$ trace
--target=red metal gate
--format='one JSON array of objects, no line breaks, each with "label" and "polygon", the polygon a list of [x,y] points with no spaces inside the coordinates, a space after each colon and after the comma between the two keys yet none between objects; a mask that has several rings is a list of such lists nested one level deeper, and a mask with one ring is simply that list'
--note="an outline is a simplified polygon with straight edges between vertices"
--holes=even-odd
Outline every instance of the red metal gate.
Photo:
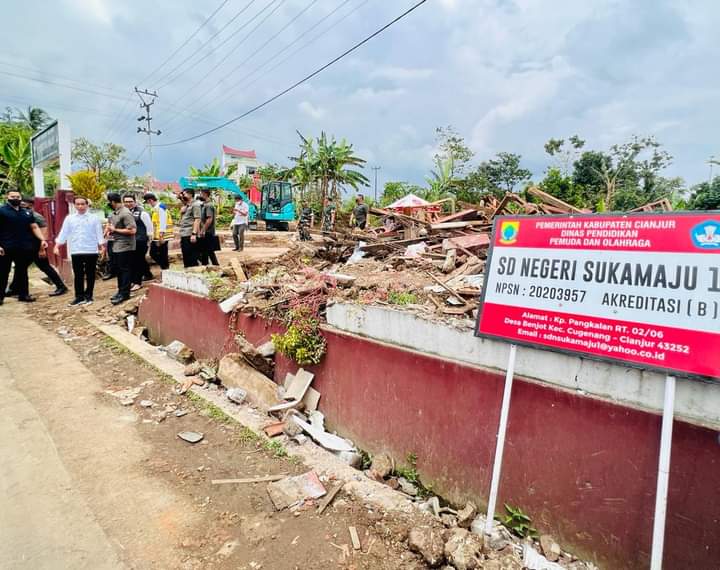
[{"label": "red metal gate", "polygon": [[55,240],[61,229],[64,220],[70,211],[70,207],[74,198],[74,194],[72,191],[58,190],[53,198],[35,198],[34,205],[34,209],[44,217],[47,221],[48,257],[51,263],[66,280],[71,278],[71,266],[67,257],[67,251],[65,246],[60,247],[60,255],[56,256],[53,252]]}]

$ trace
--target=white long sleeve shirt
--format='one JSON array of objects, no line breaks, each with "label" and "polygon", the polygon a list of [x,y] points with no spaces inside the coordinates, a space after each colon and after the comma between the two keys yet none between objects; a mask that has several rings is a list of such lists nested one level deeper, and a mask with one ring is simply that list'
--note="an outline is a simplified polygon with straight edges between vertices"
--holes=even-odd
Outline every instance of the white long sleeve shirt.
[{"label": "white long sleeve shirt", "polygon": [[81,254],[98,254],[100,246],[104,244],[102,223],[98,217],[88,212],[84,214],[72,214],[66,217],[60,232],[56,240],[57,245],[63,245],[67,243],[70,255]]}]

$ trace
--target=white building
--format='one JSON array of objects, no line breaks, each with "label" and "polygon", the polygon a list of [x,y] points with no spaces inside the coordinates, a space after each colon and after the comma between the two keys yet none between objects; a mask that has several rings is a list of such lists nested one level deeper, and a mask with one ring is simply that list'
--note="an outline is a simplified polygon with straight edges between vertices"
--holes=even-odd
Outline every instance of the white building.
[{"label": "white building", "polygon": [[237,183],[242,176],[252,176],[257,172],[261,165],[257,158],[255,150],[239,150],[223,145],[221,162],[222,172],[226,174],[228,167],[237,163],[237,170],[228,177]]}]

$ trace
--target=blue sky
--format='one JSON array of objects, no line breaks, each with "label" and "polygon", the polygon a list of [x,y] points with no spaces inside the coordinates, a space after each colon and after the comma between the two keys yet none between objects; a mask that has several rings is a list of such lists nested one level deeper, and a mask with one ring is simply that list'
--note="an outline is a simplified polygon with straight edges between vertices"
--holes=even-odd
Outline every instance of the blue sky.
[{"label": "blue sky", "polygon": [[[153,165],[157,179],[175,180],[186,173],[188,165],[200,165],[219,155],[221,145],[256,149],[261,160],[284,163],[296,150],[297,133],[316,135],[322,131],[350,140],[371,166],[381,166],[379,179],[421,183],[432,166],[435,127],[451,124],[464,136],[480,161],[500,151],[518,152],[538,180],[549,163],[542,146],[548,138],[580,134],[590,148],[602,150],[633,135],[654,135],[676,159],[665,175],[684,177],[689,185],[708,178],[708,157],[720,155],[719,3],[710,1],[592,0],[587,1],[431,0],[373,41],[301,87],[231,127],[189,143],[155,149]],[[147,78],[220,4],[222,0],[123,0],[60,0],[49,2],[11,2],[3,8],[4,39],[0,62],[0,106],[39,105],[70,124],[73,135],[121,143],[143,162],[135,172],[148,172],[150,163],[143,136],[136,133],[137,101],[126,101],[134,86],[158,90],[154,127],[164,131],[158,142],[167,143],[201,132],[247,110],[322,65],[414,4],[407,0],[228,0],[214,18],[169,62]],[[81,91],[29,80],[8,73],[34,77],[95,92]],[[320,38],[295,54],[295,50],[320,33]],[[209,39],[236,15],[236,19],[213,39]],[[297,40],[274,60],[273,55]],[[327,16],[310,34],[305,32]]]}]

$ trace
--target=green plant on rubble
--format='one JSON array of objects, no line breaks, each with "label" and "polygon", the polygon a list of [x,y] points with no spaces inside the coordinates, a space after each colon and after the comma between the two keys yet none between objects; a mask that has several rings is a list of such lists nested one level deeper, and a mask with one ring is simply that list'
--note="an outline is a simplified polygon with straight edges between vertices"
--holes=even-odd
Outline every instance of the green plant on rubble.
[{"label": "green plant on rubble", "polygon": [[415,304],[419,301],[417,295],[411,292],[405,291],[400,291],[392,290],[388,292],[387,300],[389,304],[400,305],[404,305]]},{"label": "green plant on rubble", "polygon": [[209,298],[214,301],[220,302],[228,298],[237,292],[237,285],[232,281],[217,273],[210,273],[206,275],[206,280],[209,290]]},{"label": "green plant on rubble", "polygon": [[286,449],[279,440],[265,440],[262,444],[263,449],[273,454],[275,457],[280,458],[287,457],[288,453]]},{"label": "green plant on rubble", "polygon": [[291,310],[287,319],[287,326],[285,334],[272,334],[272,341],[279,352],[301,365],[319,364],[326,351],[326,342],[319,329],[319,321],[309,307],[301,306]]},{"label": "green plant on rubble", "polygon": [[537,529],[532,526],[532,521],[530,517],[522,511],[520,507],[513,507],[506,503],[504,505],[506,512],[505,514],[496,518],[515,535],[521,538],[532,537],[538,537]]},{"label": "green plant on rubble", "polygon": [[419,475],[417,469],[417,455],[414,453],[407,453],[406,460],[407,465],[403,466],[397,466],[395,470],[396,475],[404,478],[408,481],[414,484],[419,484]]}]

